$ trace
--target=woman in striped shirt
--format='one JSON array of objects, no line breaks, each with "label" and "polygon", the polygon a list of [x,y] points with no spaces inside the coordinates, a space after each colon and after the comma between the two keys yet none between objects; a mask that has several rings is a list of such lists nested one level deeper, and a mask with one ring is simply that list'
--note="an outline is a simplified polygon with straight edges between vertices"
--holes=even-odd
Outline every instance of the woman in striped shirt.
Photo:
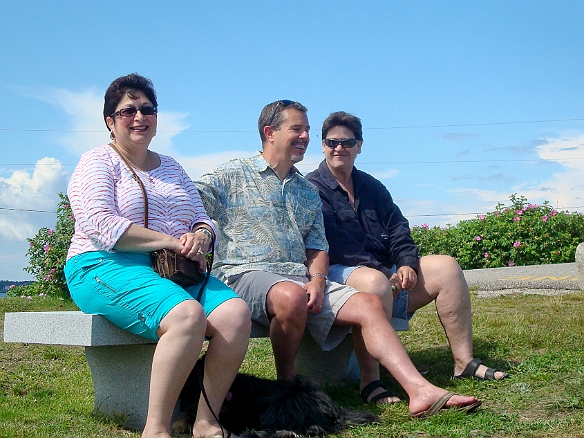
[{"label": "woman in striped shirt", "polygon": [[[198,262],[204,270],[205,257],[216,231],[213,223],[206,214],[197,189],[182,167],[173,158],[150,151],[149,146],[157,128],[157,99],[150,80],[136,74],[131,74],[115,80],[105,93],[104,118],[113,142],[84,153],[72,176],[68,189],[68,194],[75,218],[75,231],[68,254],[65,272],[72,298],[82,311],[102,315],[116,325],[138,335],[158,341],[153,360],[147,421],[142,437],[169,437],[172,412],[180,392],[199,355],[205,337],[210,339],[206,357],[203,382],[212,412],[204,400],[200,401],[193,433],[195,437],[221,436],[222,430],[217,418],[222,403],[246,353],[251,325],[248,305],[218,279],[211,277],[198,302],[195,298],[201,285],[183,288],[160,276],[152,269],[149,252],[165,248]],[[148,198],[148,228],[144,226],[144,197],[129,165],[143,184]]]}]

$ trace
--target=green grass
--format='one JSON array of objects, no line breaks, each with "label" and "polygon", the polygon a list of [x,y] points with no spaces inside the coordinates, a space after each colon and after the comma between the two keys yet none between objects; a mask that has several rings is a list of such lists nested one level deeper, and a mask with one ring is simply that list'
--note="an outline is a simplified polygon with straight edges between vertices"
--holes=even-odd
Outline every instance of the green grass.
[{"label": "green grass", "polygon": [[[509,371],[512,377],[502,382],[463,380],[452,380],[452,357],[433,307],[429,306],[417,312],[409,332],[399,332],[413,361],[429,380],[438,385],[457,392],[475,395],[485,401],[480,410],[470,416],[450,411],[423,421],[407,421],[407,403],[385,406],[365,406],[359,401],[357,384],[326,386],[325,391],[337,402],[345,407],[371,410],[383,418],[379,424],[352,429],[337,437],[575,437],[584,435],[584,291],[568,295],[551,297],[537,296],[513,296],[485,299],[473,298],[474,341],[475,354],[487,363]],[[139,437],[140,433],[120,428],[122,418],[93,416],[93,391],[90,373],[81,347],[10,344],[0,343],[0,437]],[[36,297],[31,301],[20,298],[0,299],[0,332],[3,327],[3,313],[13,311],[71,310],[76,308],[71,302]],[[269,378],[274,378],[273,363],[268,340],[254,338],[241,371]],[[405,399],[405,395],[386,372],[382,379]]]}]

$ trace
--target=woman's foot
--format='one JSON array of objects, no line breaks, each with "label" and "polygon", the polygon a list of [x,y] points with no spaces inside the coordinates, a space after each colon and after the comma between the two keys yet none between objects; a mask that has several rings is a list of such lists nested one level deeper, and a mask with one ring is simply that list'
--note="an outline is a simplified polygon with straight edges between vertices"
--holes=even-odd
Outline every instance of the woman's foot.
[{"label": "woman's foot", "polygon": [[475,378],[481,380],[501,380],[508,377],[509,375],[503,371],[492,368],[485,366],[481,360],[477,358],[473,358],[467,365],[463,371],[459,374],[454,376],[456,379],[467,378]]},{"label": "woman's foot", "polygon": [[381,381],[382,380],[374,380],[362,388],[360,393],[362,400],[366,403],[376,403],[381,404],[396,403],[401,401],[398,396],[394,393],[386,389]]}]

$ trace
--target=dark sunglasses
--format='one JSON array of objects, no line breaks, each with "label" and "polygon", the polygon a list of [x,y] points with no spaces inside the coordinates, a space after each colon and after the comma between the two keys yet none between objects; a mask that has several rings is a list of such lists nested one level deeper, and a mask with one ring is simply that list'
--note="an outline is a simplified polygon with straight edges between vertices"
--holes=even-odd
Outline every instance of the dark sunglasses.
[{"label": "dark sunglasses", "polygon": [[155,115],[158,111],[157,107],[151,106],[144,106],[140,108],[132,107],[124,108],[117,111],[112,114],[112,117],[118,115],[122,117],[132,117],[136,115],[139,110],[142,115],[146,116]]},{"label": "dark sunglasses", "polygon": [[275,117],[279,111],[278,111],[280,107],[283,109],[295,103],[294,101],[290,100],[281,100],[279,101],[278,101],[274,108],[274,110],[271,117],[269,123],[268,122],[266,126],[271,126],[273,122]]},{"label": "dark sunglasses", "polygon": [[339,145],[340,145],[344,148],[351,148],[353,147],[357,144],[359,140],[352,138],[354,139],[336,140],[338,139],[325,138],[324,141],[325,145],[331,148],[336,148],[338,144]]}]

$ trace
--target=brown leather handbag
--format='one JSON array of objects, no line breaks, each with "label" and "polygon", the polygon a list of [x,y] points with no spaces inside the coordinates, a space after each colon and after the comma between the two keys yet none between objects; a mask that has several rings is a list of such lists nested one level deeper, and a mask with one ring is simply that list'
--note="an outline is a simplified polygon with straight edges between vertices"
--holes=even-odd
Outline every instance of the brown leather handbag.
[{"label": "brown leather handbag", "polygon": [[[211,240],[211,252],[206,258],[206,267],[205,272],[201,270],[198,262],[192,260],[167,249],[156,250],[150,253],[153,268],[161,277],[169,279],[184,288],[193,285],[203,282],[196,300],[200,300],[201,295],[208,281],[212,267],[214,251],[214,239]],[[144,201],[144,227],[148,229],[148,198],[143,183],[134,170],[133,167],[112,142],[110,145],[118,154],[132,173],[133,177],[139,185],[143,195]]]}]

